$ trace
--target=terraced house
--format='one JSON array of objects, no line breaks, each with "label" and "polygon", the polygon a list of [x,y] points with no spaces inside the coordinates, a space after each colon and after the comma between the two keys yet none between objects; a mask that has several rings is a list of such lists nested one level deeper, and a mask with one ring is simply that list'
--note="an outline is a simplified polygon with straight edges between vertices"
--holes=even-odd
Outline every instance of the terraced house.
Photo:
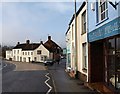
[{"label": "terraced house", "polygon": [[[69,24],[68,29],[66,33],[67,53],[67,57],[66,70],[67,68],[70,72],[74,70],[75,77],[77,77],[83,81],[84,81],[87,86],[91,88],[95,89],[101,92],[109,92],[116,93],[120,92],[120,1],[118,0],[109,1],[107,0],[94,0],[90,3],[89,0],[84,0],[81,3],[80,7],[76,13],[76,26],[75,25],[75,14],[73,14],[73,16]],[[75,40],[75,37],[77,37],[77,40]],[[75,29],[77,26],[76,30]]]},{"label": "terraced house", "polygon": [[26,43],[19,44],[21,43],[19,41],[18,44],[10,51],[6,51],[6,59],[15,61],[28,62],[34,62],[32,61],[37,62],[43,62],[47,59],[56,59],[56,57],[61,55],[62,49],[61,47],[57,45],[54,41],[51,40],[51,36],[48,36],[48,39],[44,44],[42,40],[40,43],[30,43],[30,40],[26,40]]}]

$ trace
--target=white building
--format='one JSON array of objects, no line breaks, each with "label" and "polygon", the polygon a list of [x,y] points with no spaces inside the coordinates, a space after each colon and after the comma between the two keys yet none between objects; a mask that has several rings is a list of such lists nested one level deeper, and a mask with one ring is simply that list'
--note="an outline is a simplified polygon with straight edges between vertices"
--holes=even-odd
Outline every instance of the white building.
[{"label": "white building", "polygon": [[[17,61],[26,62],[33,62],[31,61],[38,62],[44,62],[44,60],[49,59],[56,59],[54,58],[56,54],[58,54],[56,55],[60,54],[61,51],[62,50],[61,47],[59,47],[56,43],[51,40],[51,36],[49,36],[48,39],[48,41],[43,44],[42,40],[41,43],[30,43],[29,39],[28,41],[27,39],[26,43],[20,44],[18,41],[18,44],[11,50],[13,51],[6,51],[6,59],[9,60]],[[55,46],[55,49],[52,49],[50,45],[51,45],[52,44],[54,48]],[[54,53],[57,51],[56,50],[59,52],[60,53]],[[58,51],[59,49],[60,51]]]},{"label": "white building", "polygon": [[[68,47],[67,52],[67,59],[66,68],[68,69],[70,69],[75,72],[74,73],[78,72],[77,73],[78,78],[79,78],[84,81],[87,82],[88,82],[88,47],[87,32],[87,6],[86,2],[83,2],[76,14],[77,22],[77,30],[76,32],[77,40],[75,40],[75,19],[74,14],[69,24],[68,31],[67,29],[66,35],[66,39],[67,49]],[[78,43],[75,43],[76,42]]]}]

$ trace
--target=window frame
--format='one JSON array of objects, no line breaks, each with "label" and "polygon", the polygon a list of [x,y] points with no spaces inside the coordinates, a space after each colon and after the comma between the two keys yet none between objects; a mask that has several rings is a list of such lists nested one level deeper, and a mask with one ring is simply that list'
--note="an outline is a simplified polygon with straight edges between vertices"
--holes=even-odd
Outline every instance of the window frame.
[{"label": "window frame", "polygon": [[[83,61],[83,65],[82,63],[83,67],[83,70],[88,70],[87,69],[87,43],[83,43],[82,46],[82,50],[83,58],[82,56]],[[85,72],[86,72],[87,71],[85,71]]]},{"label": "window frame", "polygon": [[87,25],[86,27],[87,23],[86,21],[87,21],[86,17],[87,19],[86,14],[86,9],[82,14],[82,34],[83,34],[87,32]]},{"label": "window frame", "polygon": [[42,54],[42,50],[37,50],[37,55],[41,55]]},{"label": "window frame", "polygon": [[[103,1],[99,0],[98,1],[98,5],[97,3],[98,9],[97,7],[98,10],[96,14],[97,15],[99,15],[95,17],[99,17],[97,19],[97,23],[101,22],[108,18],[108,4],[107,0],[101,0]],[[102,16],[103,14],[103,18]]]}]

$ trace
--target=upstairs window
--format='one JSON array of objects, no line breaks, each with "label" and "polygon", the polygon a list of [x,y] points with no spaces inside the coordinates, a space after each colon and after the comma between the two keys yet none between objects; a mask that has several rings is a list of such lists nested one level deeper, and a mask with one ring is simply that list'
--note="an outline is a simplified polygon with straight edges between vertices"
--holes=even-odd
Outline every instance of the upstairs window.
[{"label": "upstairs window", "polygon": [[82,34],[86,33],[86,12],[87,11],[83,12],[82,17]]},{"label": "upstairs window", "polygon": [[41,54],[42,51],[41,50],[37,50],[37,54]]},{"label": "upstairs window", "polygon": [[108,18],[108,5],[107,0],[99,0],[98,4],[98,8],[97,13],[98,11],[97,16],[98,14],[97,18],[98,16],[98,22],[100,22],[107,18]]}]

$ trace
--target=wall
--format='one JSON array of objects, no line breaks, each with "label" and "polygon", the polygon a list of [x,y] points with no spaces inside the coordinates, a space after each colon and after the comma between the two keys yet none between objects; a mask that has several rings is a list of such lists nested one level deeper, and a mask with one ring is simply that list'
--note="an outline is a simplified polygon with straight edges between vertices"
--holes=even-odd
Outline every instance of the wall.
[{"label": "wall", "polygon": [[[34,57],[36,57],[37,62],[43,62],[43,60],[41,60],[41,56],[47,56],[47,58],[49,58],[49,54],[50,55],[48,50],[42,45],[41,45],[36,49],[34,51]],[[41,55],[38,55],[37,53],[37,50],[41,50],[41,52],[42,50]]]},{"label": "wall", "polygon": [[[119,9],[118,8],[118,5],[116,11],[114,7],[113,9],[113,7],[109,2],[108,5],[108,20],[105,21],[101,23],[100,24],[96,23],[96,1],[95,3],[94,1],[95,5],[95,11],[92,11],[91,8],[91,4],[92,2],[89,2],[88,5],[88,12],[89,24],[90,22],[89,27],[89,31],[87,32],[90,32],[97,28],[98,28],[107,23],[118,17],[119,10],[118,12]],[[119,5],[120,7],[120,2]],[[98,24],[98,25],[97,26],[97,24]]]},{"label": "wall", "polygon": [[[26,50],[22,51],[22,57],[21,55],[22,59],[22,62],[30,62],[33,61],[33,51],[32,50],[24,51]],[[24,56],[23,54],[24,52]],[[30,61],[29,60],[30,57]],[[32,54],[31,55],[31,53],[32,53]],[[24,60],[25,59],[27,60]]]},{"label": "wall", "polygon": [[8,61],[11,57],[12,59],[12,51],[8,50],[7,52],[6,50],[6,58]]},{"label": "wall", "polygon": [[[78,61],[78,65],[77,63],[79,73],[81,73],[79,75],[80,79],[85,81],[86,80],[87,82],[88,78],[88,74],[86,70],[86,72],[83,71],[83,45],[81,44],[86,43],[87,44],[88,40],[87,42],[87,32],[83,34],[82,33],[82,15],[85,10],[86,10],[86,16],[87,16],[87,12],[86,8],[87,10],[87,5],[85,5],[78,15],[77,18],[77,40],[78,50],[77,48],[78,53],[77,57]],[[87,59],[87,65],[88,63],[88,46],[86,45],[86,49]],[[88,69],[88,64],[87,66],[87,71]],[[86,18],[87,21],[87,17]]]}]

